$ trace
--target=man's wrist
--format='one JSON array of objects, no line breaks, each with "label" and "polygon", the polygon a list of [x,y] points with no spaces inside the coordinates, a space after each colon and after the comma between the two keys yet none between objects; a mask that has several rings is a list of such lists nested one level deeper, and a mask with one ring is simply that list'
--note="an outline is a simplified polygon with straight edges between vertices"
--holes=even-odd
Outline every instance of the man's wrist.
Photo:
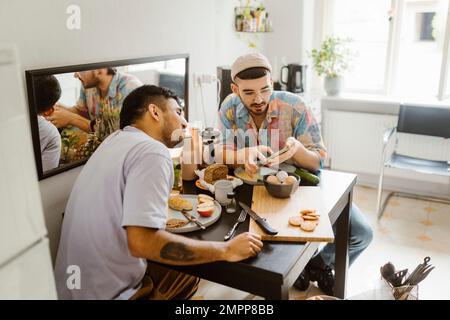
[{"label": "man's wrist", "polygon": [[90,128],[90,120],[85,118],[82,116],[78,114],[76,114],[71,120],[71,125],[79,128],[86,132],[89,132]]},{"label": "man's wrist", "polygon": [[96,120],[94,119],[92,120],[91,120],[89,124],[90,130],[92,132],[96,131],[95,130],[95,126]]},{"label": "man's wrist", "polygon": [[228,261],[228,257],[229,247],[228,243],[218,243],[219,247],[218,245],[219,256],[219,260],[224,261]]}]

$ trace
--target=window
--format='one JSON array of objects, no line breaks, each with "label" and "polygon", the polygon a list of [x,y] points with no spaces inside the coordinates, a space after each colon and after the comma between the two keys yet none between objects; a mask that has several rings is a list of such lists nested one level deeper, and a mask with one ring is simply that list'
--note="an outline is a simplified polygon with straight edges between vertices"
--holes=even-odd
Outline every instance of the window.
[{"label": "window", "polygon": [[[395,76],[393,85],[392,92],[403,97],[409,95],[414,92],[416,96],[423,98],[437,96],[438,91],[443,53],[443,44],[442,39],[445,29],[445,24],[448,2],[448,0],[431,1],[414,1],[408,0],[403,2],[398,11],[398,15],[402,15],[400,21],[400,26],[396,68],[394,71]],[[431,36],[429,40],[425,41],[421,39],[423,29]],[[426,17],[435,19],[427,21]],[[425,12],[430,14],[422,14]]]},{"label": "window", "polygon": [[450,83],[448,73],[450,69],[449,52],[450,22],[447,18],[449,10],[449,0],[324,0],[327,13],[332,16],[324,23],[328,31],[335,35],[353,38],[352,48],[357,54],[353,64],[353,68],[346,80],[346,90],[352,92],[366,92],[391,94],[404,98],[441,98],[450,97]]},{"label": "window", "polygon": [[356,53],[352,65],[351,76],[346,77],[346,87],[354,91],[363,92],[382,92],[385,79],[385,68],[387,61],[387,55],[389,32],[389,26],[387,14],[392,0],[337,0],[334,3],[334,9],[332,15],[333,22],[331,29],[332,33],[339,36],[348,37],[352,38],[351,50]]}]

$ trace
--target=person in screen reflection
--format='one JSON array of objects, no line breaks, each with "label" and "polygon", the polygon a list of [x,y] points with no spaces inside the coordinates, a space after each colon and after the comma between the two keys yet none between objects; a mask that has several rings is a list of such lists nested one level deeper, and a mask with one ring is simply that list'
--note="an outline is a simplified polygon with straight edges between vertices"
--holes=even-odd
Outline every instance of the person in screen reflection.
[{"label": "person in screen reflection", "polygon": [[60,98],[61,94],[61,88],[57,79],[52,75],[40,76],[35,79],[35,97],[39,131],[40,144],[43,172],[56,168],[59,164],[61,149],[61,137],[57,128],[50,122],[45,119],[54,112],[55,105]]},{"label": "person in screen reflection", "polygon": [[67,107],[59,104],[55,106],[55,111],[46,119],[53,123],[56,127],[61,128],[69,126],[77,127],[86,132],[93,132],[96,118],[100,117],[103,108],[107,106],[121,109],[123,101],[128,94],[136,88],[142,85],[141,81],[133,75],[125,74],[118,71],[114,68],[103,68],[99,69],[76,72],[74,76],[79,79],[82,85],[79,98],[75,106],[71,107]]}]

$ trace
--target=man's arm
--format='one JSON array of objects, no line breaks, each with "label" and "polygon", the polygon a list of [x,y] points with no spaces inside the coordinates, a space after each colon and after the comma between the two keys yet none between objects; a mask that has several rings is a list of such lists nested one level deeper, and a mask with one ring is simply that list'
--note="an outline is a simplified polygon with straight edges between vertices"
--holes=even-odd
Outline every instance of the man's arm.
[{"label": "man's arm", "polygon": [[76,105],[72,107],[69,106],[58,102],[58,103],[55,104],[55,107],[58,108],[63,108],[73,113],[78,114],[79,114],[79,112],[77,108],[77,105]]},{"label": "man's arm", "polygon": [[78,114],[75,114],[71,121],[71,125],[79,128],[84,131],[88,133],[92,131],[91,130],[90,121],[87,119]]},{"label": "man's arm", "polygon": [[194,240],[162,230],[133,226],[126,227],[129,251],[134,257],[141,258],[172,265],[189,265],[205,263],[223,260],[232,262],[242,260],[257,255],[260,251],[263,245],[259,235],[248,233],[242,234],[227,242],[218,242]]},{"label": "man's arm", "polygon": [[167,204],[170,190],[172,186],[173,164],[168,155],[157,152],[152,144],[146,144],[147,148],[139,151],[138,155],[132,153],[127,157],[135,160],[124,163],[123,170],[126,180],[122,203],[123,213],[121,225],[127,230],[127,242],[130,253],[134,256],[164,263],[178,265],[197,264],[222,260],[237,261],[256,255],[261,249],[262,243],[259,236],[247,233],[240,235],[225,243],[193,240],[179,235],[172,234],[164,230],[167,219]]},{"label": "man's arm", "polygon": [[308,150],[301,142],[291,136],[286,142],[286,146],[290,149],[281,155],[269,161],[272,165],[282,163],[290,159],[293,160],[296,166],[304,168],[310,171],[315,172],[319,170],[321,166],[320,157],[318,153],[312,150]]},{"label": "man's arm", "polygon": [[294,107],[294,116],[298,116],[294,129],[292,138],[288,139],[293,141],[295,146],[295,153],[291,156],[296,165],[313,172],[318,171],[321,167],[321,160],[326,158],[326,150],[322,140],[319,126],[310,108],[301,101]]},{"label": "man's arm", "polygon": [[56,106],[54,112],[46,119],[53,123],[57,128],[62,128],[66,127],[70,125],[77,127],[86,132],[91,132],[90,125],[90,121],[78,114],[78,110],[75,108],[67,108]]},{"label": "man's arm", "polygon": [[297,150],[293,156],[292,159],[295,163],[298,166],[306,169],[313,172],[320,170],[320,158],[317,152],[309,150],[300,142],[297,139],[298,145]]},{"label": "man's arm", "polygon": [[[252,175],[256,173],[258,169],[256,163],[258,159],[265,163],[266,157],[262,154],[265,153],[272,154],[270,147],[264,146],[254,146],[237,150],[236,151],[235,139],[235,135],[239,133],[235,120],[234,109],[228,105],[230,103],[232,95],[229,95],[222,104],[222,105],[218,115],[219,120],[218,127],[221,133],[221,143],[215,146],[216,163],[222,163],[235,167],[243,166],[248,174]],[[241,130],[245,134],[241,128]]]}]

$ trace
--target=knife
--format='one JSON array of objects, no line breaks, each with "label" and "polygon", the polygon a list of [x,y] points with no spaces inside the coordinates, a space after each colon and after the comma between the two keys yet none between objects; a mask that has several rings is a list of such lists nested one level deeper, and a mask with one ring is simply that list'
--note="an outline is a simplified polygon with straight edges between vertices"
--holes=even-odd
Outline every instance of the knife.
[{"label": "knife", "polygon": [[189,221],[193,222],[199,226],[201,230],[205,230],[206,228],[202,223],[198,221],[198,219],[194,217],[188,212],[184,210],[181,211],[181,212]]},{"label": "knife", "polygon": [[262,218],[255,212],[249,207],[245,204],[241,202],[239,202],[241,208],[245,210],[263,230],[266,233],[270,235],[275,235],[279,232],[268,225],[266,219]]}]

